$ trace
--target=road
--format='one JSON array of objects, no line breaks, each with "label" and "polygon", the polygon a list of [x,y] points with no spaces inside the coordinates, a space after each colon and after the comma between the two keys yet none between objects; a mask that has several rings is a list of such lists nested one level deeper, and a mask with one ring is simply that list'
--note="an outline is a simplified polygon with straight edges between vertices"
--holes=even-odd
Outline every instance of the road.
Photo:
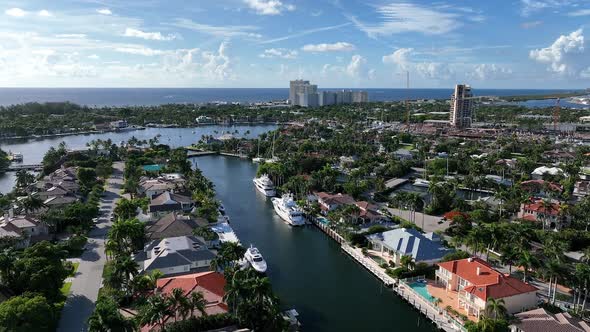
[{"label": "road", "polygon": [[124,162],[117,162],[113,164],[113,174],[109,180],[105,191],[100,203],[100,208],[101,216],[98,221],[97,227],[90,231],[88,237],[88,243],[85,250],[80,258],[80,264],[76,274],[72,281],[70,292],[62,311],[57,331],[60,332],[79,332],[87,330],[87,321],[94,309],[98,294],[102,281],[102,273],[106,259],[104,250],[104,246],[106,235],[111,226],[110,217],[117,201],[120,197],[120,193],[123,183],[123,178]]}]

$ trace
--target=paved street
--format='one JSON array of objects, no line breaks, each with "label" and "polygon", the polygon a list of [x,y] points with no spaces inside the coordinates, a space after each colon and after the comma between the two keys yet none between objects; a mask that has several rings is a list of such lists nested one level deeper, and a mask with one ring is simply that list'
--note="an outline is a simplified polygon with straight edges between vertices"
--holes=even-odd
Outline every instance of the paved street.
[{"label": "paved street", "polygon": [[78,332],[87,330],[86,324],[88,317],[92,314],[101,284],[102,280],[102,273],[105,262],[104,244],[107,233],[111,225],[110,218],[116,202],[120,197],[120,193],[123,182],[123,176],[124,162],[117,162],[113,164],[114,171],[112,176],[108,181],[107,187],[100,204],[100,209],[101,215],[98,221],[97,227],[90,232],[87,247],[80,259],[80,264],[77,272],[72,281],[71,292],[67,299],[63,309],[57,331],[60,332]]}]

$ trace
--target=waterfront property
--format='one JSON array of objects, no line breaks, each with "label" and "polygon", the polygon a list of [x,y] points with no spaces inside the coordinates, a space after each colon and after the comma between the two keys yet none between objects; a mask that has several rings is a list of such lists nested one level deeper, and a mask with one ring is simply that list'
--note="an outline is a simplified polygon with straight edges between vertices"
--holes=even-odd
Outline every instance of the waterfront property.
[{"label": "waterfront property", "polygon": [[163,176],[156,178],[141,177],[138,188],[138,194],[143,195],[151,199],[153,197],[163,193],[167,191],[174,192],[184,188],[185,181],[182,176],[176,177],[171,176],[173,175],[163,175]]},{"label": "waterfront property", "polygon": [[526,221],[543,223],[543,229],[554,230],[560,230],[569,223],[569,216],[566,216],[560,213],[561,209],[560,204],[554,201],[545,201],[539,198],[533,198],[527,203],[521,204],[520,213],[521,218]]},{"label": "waterfront property", "polygon": [[16,248],[27,248],[31,242],[45,238],[48,233],[48,227],[44,222],[36,218],[29,216],[12,216],[12,209],[11,211],[0,218],[0,239],[5,240],[12,239],[16,241]]},{"label": "waterfront property", "polygon": [[154,222],[147,226],[146,233],[147,238],[152,239],[152,240],[182,236],[188,236],[192,235],[193,229],[197,228],[198,226],[197,222],[189,216],[185,216],[176,212],[172,212],[165,215],[155,222]]},{"label": "waterfront property", "polygon": [[150,202],[148,206],[148,210],[151,214],[154,219],[170,212],[182,212],[187,213],[191,211],[195,206],[195,202],[190,197],[179,194],[173,193],[168,191],[152,197]]},{"label": "waterfront property", "polygon": [[436,285],[432,285],[434,291],[430,292],[444,302],[454,302],[453,307],[477,321],[484,312],[489,298],[504,300],[505,306],[509,314],[520,312],[537,306],[537,288],[516,278],[504,274],[496,270],[484,260],[477,258],[468,258],[466,259],[438,263],[439,268],[436,272]]},{"label": "waterfront property", "polygon": [[391,260],[397,265],[399,265],[403,256],[411,256],[414,262],[423,262],[429,264],[433,264],[441,260],[447,254],[452,251],[444,247],[439,236],[433,233],[423,234],[414,229],[399,228],[392,230],[367,236],[373,250],[379,252],[381,257],[387,261]]},{"label": "waterfront property", "polygon": [[553,314],[542,308],[536,309],[516,314],[515,316],[516,320],[510,327],[511,332],[590,332],[590,325],[586,322],[576,317],[571,316],[568,312]]},{"label": "waterfront property", "polygon": [[[170,295],[175,288],[179,288],[183,290],[185,297],[189,297],[191,293],[202,293],[206,302],[205,309],[205,314],[210,315],[228,312],[227,304],[222,300],[225,293],[224,289],[226,284],[226,281],[222,273],[211,271],[206,272],[195,273],[166,278],[161,278],[157,280],[156,293]],[[197,317],[202,316],[198,311],[194,311],[191,315]]]},{"label": "waterfront property", "polygon": [[201,272],[209,270],[211,261],[215,258],[215,254],[208,249],[206,245],[195,237],[191,236],[182,236],[178,237],[168,238],[153,241],[146,245],[144,250],[135,255],[134,259],[140,266],[139,273],[149,273],[150,271],[159,270],[165,275],[170,275],[181,274],[191,272]]}]

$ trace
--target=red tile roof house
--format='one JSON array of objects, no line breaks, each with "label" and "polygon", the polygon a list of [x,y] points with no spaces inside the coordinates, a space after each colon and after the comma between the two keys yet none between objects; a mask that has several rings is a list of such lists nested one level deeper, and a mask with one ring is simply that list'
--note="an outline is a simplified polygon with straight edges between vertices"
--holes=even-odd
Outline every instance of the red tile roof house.
[{"label": "red tile roof house", "polygon": [[544,222],[544,229],[559,230],[569,223],[569,217],[560,215],[560,204],[555,202],[550,202],[546,207],[544,204],[542,199],[536,198],[532,198],[530,203],[521,204],[520,213],[521,219],[533,222]]},{"label": "red tile roof house", "polygon": [[[228,312],[228,306],[223,300],[225,293],[224,289],[226,284],[226,280],[222,274],[218,272],[211,271],[207,272],[197,273],[166,278],[161,278],[157,281],[155,293],[165,295],[171,295],[173,289],[178,288],[182,289],[187,298],[192,292],[198,292],[202,293],[207,303],[205,307],[205,311],[207,315],[212,315],[226,313]],[[153,331],[158,327],[145,325],[141,329],[141,331]],[[181,320],[180,316],[176,317],[170,316],[165,321],[166,323],[173,322],[177,320]],[[196,309],[189,317],[200,317],[201,313]]]},{"label": "red tile roof house", "polygon": [[320,205],[321,210],[323,214],[327,214],[328,212],[333,210],[343,205],[350,205],[355,204],[355,200],[351,196],[344,194],[339,193],[337,194],[331,194],[324,192],[317,192],[316,196]]},{"label": "red tile roof house", "polygon": [[544,197],[548,197],[550,196],[547,190],[551,191],[555,193],[560,193],[563,191],[563,187],[561,185],[551,182],[539,179],[537,180],[530,180],[521,182],[520,185],[522,189],[536,196]]},{"label": "red tile roof house", "polygon": [[447,293],[451,292],[458,293],[457,299],[459,308],[464,310],[467,315],[479,318],[485,311],[487,298],[503,299],[508,313],[512,314],[537,307],[536,287],[510,276],[504,274],[494,269],[484,260],[477,258],[468,258],[466,259],[438,263],[439,268],[436,272],[436,281],[444,287]]}]

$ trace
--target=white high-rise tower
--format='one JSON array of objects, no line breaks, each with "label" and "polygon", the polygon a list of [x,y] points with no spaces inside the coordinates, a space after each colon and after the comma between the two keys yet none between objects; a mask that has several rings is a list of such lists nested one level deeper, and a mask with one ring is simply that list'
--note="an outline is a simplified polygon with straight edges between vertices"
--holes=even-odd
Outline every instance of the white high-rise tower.
[{"label": "white high-rise tower", "polygon": [[466,128],[471,127],[472,121],[472,114],[473,102],[471,89],[472,88],[468,85],[457,84],[455,87],[454,93],[451,97],[450,122],[451,126],[458,128]]}]

